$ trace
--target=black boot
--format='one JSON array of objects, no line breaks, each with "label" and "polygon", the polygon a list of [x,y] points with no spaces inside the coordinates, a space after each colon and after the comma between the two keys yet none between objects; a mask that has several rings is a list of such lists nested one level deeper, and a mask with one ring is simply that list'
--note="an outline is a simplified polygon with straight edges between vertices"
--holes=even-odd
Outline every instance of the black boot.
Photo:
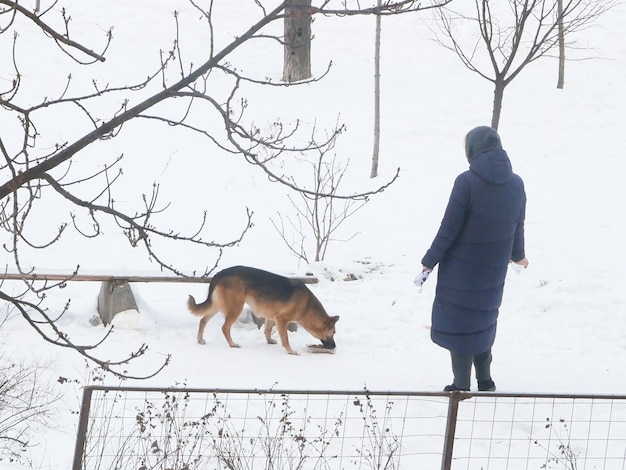
[{"label": "black boot", "polygon": [[489,379],[490,380],[480,381],[478,383],[478,390],[481,391],[486,391],[491,392],[496,390],[496,386],[493,380]]},{"label": "black boot", "polygon": [[449,391],[447,392],[454,391],[470,391],[470,389],[468,388],[466,389],[458,388],[456,385],[452,384],[444,387],[443,391]]}]

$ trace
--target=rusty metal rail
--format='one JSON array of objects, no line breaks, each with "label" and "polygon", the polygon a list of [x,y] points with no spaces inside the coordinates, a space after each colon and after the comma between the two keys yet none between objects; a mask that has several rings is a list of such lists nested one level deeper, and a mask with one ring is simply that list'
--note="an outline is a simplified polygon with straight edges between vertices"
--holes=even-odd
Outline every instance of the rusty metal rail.
[{"label": "rusty metal rail", "polygon": [[[69,273],[40,273],[26,274],[3,272],[0,276],[0,280],[55,281],[61,281],[103,282],[112,281],[134,282],[147,283],[153,282],[176,283],[210,283],[212,276],[194,277],[172,276],[152,275],[130,274],[87,274],[79,273],[75,274]],[[286,276],[294,279],[299,280],[307,284],[316,284],[319,280],[313,276]]]}]

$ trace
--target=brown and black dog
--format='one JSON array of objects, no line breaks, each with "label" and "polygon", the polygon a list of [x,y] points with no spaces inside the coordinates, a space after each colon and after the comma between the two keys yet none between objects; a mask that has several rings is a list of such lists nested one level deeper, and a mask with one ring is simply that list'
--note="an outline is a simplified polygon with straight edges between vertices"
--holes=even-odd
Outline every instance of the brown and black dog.
[{"label": "brown and black dog", "polygon": [[336,347],[334,339],[335,325],[340,316],[329,316],[320,302],[301,280],[293,279],[252,267],[242,266],[234,266],[218,272],[211,280],[207,299],[199,305],[190,294],[187,304],[190,311],[195,315],[201,317],[197,337],[199,344],[205,344],[203,337],[205,326],[215,314],[221,311],[225,318],[222,331],[230,347],[240,347],[231,338],[231,328],[242,312],[245,304],[250,307],[254,315],[265,319],[265,338],[270,345],[277,342],[271,338],[272,328],[275,324],[283,346],[289,354],[298,355],[289,345],[287,326],[291,323],[299,324],[312,335],[321,341],[324,349],[332,349]]}]

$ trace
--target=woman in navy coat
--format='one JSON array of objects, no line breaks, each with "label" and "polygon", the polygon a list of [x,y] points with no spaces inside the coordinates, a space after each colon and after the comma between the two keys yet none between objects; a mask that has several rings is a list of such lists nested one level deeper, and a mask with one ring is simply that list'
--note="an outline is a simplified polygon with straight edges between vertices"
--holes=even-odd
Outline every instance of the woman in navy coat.
[{"label": "woman in navy coat", "polygon": [[496,386],[491,377],[491,349],[495,339],[498,314],[502,299],[507,268],[511,260],[525,268],[528,264],[524,248],[524,225],[526,198],[522,179],[513,173],[510,161],[502,146],[497,130],[482,125],[470,131],[465,138],[465,149],[470,168],[456,178],[442,222],[434,241],[422,260],[423,270],[430,271],[439,264],[436,292],[432,310],[431,338],[434,342],[450,351],[454,383],[445,387],[445,391],[470,390],[471,369],[474,364],[479,391],[494,391]]}]

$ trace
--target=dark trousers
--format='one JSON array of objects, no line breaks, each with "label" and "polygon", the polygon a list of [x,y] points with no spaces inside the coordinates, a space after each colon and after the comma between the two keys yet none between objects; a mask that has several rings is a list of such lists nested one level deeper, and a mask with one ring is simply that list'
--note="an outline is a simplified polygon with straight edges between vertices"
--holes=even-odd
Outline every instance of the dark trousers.
[{"label": "dark trousers", "polygon": [[491,348],[487,351],[479,354],[470,355],[460,354],[450,350],[452,365],[452,369],[454,376],[454,380],[453,384],[459,389],[465,390],[469,390],[471,385],[471,375],[472,365],[474,366],[477,380],[480,382],[491,380],[491,375],[490,368],[492,360]]}]

